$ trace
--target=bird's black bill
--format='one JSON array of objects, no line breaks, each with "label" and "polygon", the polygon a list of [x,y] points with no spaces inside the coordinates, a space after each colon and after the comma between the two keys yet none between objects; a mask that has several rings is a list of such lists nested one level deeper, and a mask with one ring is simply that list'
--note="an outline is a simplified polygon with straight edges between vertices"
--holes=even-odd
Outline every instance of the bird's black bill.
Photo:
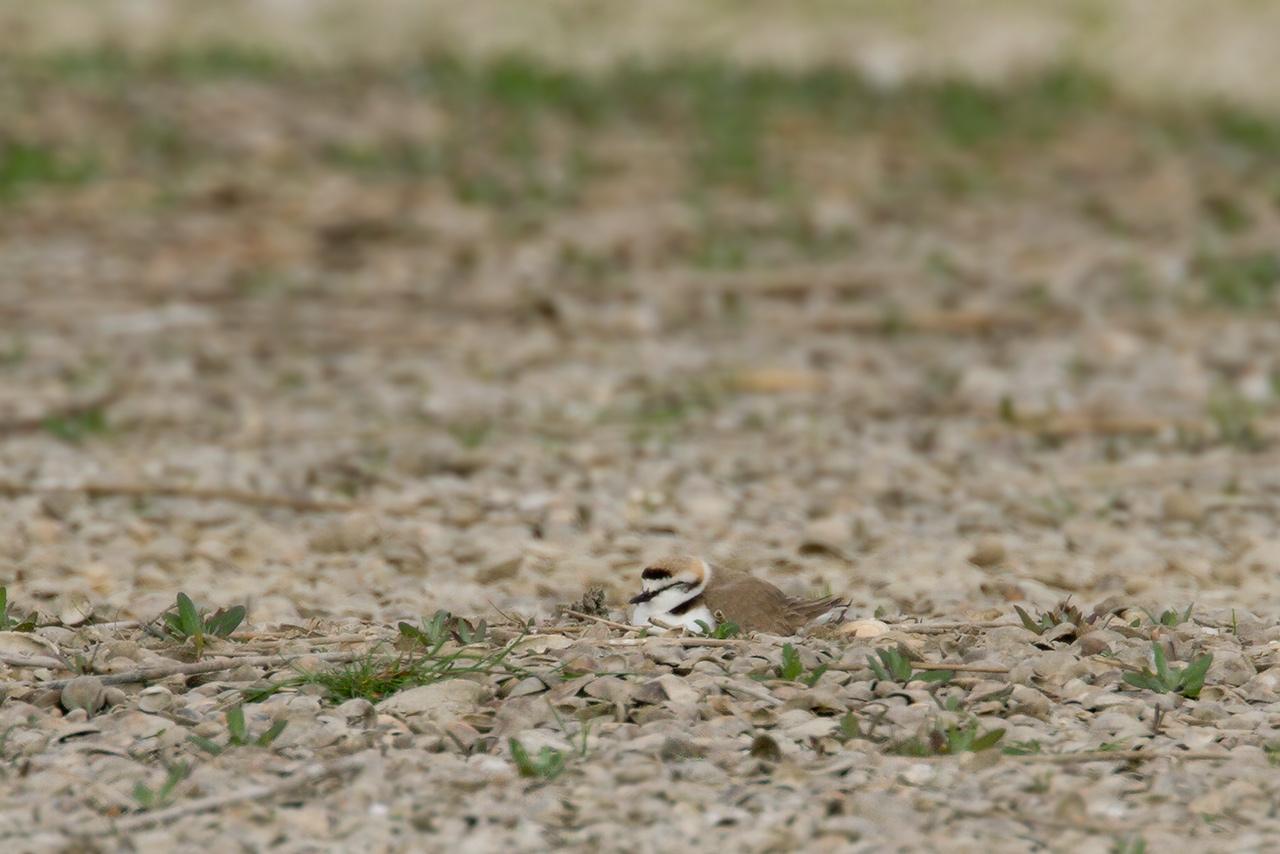
[{"label": "bird's black bill", "polygon": [[661,591],[657,590],[651,590],[647,591],[644,591],[630,599],[628,604],[640,604],[651,600]]}]

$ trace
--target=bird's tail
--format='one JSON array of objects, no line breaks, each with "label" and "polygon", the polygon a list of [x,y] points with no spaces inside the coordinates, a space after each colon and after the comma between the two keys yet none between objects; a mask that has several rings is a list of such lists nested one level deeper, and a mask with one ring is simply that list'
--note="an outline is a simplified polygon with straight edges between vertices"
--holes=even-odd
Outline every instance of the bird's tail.
[{"label": "bird's tail", "polygon": [[817,599],[798,602],[793,607],[794,612],[808,621],[816,620],[822,623],[837,621],[843,618],[844,612],[849,606],[850,602],[842,597],[833,595]]}]

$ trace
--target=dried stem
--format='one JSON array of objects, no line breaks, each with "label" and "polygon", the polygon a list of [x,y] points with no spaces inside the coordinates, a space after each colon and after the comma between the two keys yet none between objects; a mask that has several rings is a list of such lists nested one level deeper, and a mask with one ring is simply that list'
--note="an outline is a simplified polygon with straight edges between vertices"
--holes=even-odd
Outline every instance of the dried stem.
[{"label": "dried stem", "polygon": [[14,653],[0,653],[0,662],[12,666],[19,667],[48,668],[65,670],[69,669],[66,663],[55,658],[35,655],[25,655]]},{"label": "dried stem", "polygon": [[1189,760],[1232,760],[1232,755],[1226,752],[1200,751],[1164,752],[1145,750],[1121,750],[1111,751],[1095,750],[1058,754],[1035,754],[1009,755],[1005,757],[1010,760],[1036,764],[1068,764],[1113,761],[1148,761],[1162,759]]},{"label": "dried stem", "polygon": [[[99,677],[104,685],[111,685],[154,682],[174,675],[194,675],[220,671],[242,666],[258,666],[271,667],[288,664],[302,657],[310,655],[324,662],[343,663],[358,659],[364,653],[350,652],[332,652],[328,653],[305,653],[228,658],[224,657],[190,663],[144,667],[119,673],[103,675]],[[47,681],[20,681],[0,683],[0,694],[19,688],[35,688],[59,690],[65,687],[72,679],[60,679]]]},{"label": "dried stem", "polygon": [[569,609],[563,609],[562,613],[578,618],[595,622],[625,631],[636,631],[638,627],[628,625],[596,616]]},{"label": "dried stem", "polygon": [[936,662],[918,662],[912,661],[912,667],[919,670],[942,670],[960,672],[1006,675],[1010,672],[1008,667],[989,665]]},{"label": "dried stem", "polygon": [[349,756],[331,763],[310,765],[295,773],[275,782],[240,787],[234,791],[195,799],[166,808],[124,818],[112,823],[112,827],[118,833],[128,833],[168,823],[190,815],[214,811],[246,801],[261,801],[324,779],[357,770],[366,764],[367,760],[359,756]]},{"label": "dried stem", "polygon": [[743,642],[739,639],[720,639],[696,637],[672,637],[650,636],[651,637],[616,639],[605,642],[608,646],[621,647],[642,646],[650,643],[667,644],[686,647],[727,647],[734,646]]},{"label": "dried stem", "polygon": [[887,623],[891,630],[915,634],[942,634],[954,631],[1015,627],[1019,624],[1006,621],[981,621],[977,622],[910,623],[906,622]]}]

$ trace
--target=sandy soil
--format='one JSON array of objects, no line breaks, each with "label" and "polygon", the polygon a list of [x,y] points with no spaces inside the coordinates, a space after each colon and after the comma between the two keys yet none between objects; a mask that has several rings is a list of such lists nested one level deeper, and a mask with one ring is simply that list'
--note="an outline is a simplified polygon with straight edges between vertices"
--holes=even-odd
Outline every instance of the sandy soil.
[{"label": "sandy soil", "polygon": [[[1061,69],[1054,41],[1029,66],[1053,67],[988,88],[951,80],[877,82],[840,69],[752,72],[736,61],[663,59],[641,68],[598,59],[589,75],[536,62],[439,55],[297,64],[265,49],[194,43],[184,30],[122,51],[51,4],[0,83],[0,570],[17,630],[0,632],[0,836],[12,850],[137,850],[234,838],[246,850],[588,849],[643,851],[730,844],[746,850],[1140,850],[1191,841],[1197,850],[1264,850],[1271,839],[1280,537],[1276,531],[1280,175],[1277,121],[1180,90],[1135,101],[1131,81]],[[860,623],[799,638],[649,639],[559,610],[597,588],[616,621],[646,559],[676,549],[737,563],[795,594],[843,593]],[[248,606],[247,622],[201,651],[155,621],[182,591],[203,608]],[[1177,669],[1213,655],[1203,687],[1150,688],[1153,643]],[[426,622],[440,608],[473,620],[417,645],[396,626]],[[243,702],[249,737],[239,740],[225,716]],[[917,663],[895,679],[879,652]],[[918,678],[949,662],[951,679]]]}]

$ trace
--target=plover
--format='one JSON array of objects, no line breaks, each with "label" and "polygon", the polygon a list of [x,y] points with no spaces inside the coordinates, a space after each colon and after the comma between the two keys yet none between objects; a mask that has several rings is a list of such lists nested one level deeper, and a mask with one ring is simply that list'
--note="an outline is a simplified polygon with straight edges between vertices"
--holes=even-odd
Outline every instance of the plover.
[{"label": "plover", "polygon": [[741,572],[713,566],[700,557],[680,554],[649,563],[641,572],[642,592],[629,600],[634,607],[630,623],[639,626],[664,624],[693,631],[702,631],[701,621],[711,630],[721,621],[736,623],[743,631],[759,631],[789,636],[809,622],[848,605],[847,601],[835,595],[807,601],[790,597],[774,585]]}]

